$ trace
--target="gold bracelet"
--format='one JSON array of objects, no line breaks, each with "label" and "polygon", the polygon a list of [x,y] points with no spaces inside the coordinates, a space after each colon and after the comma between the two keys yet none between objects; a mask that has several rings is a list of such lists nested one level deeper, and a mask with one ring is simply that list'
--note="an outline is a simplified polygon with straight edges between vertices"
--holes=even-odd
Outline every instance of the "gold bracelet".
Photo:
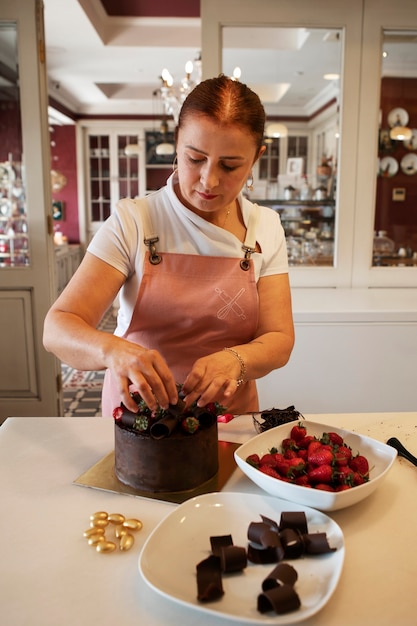
[{"label": "gold bracelet", "polygon": [[239,353],[233,349],[228,347],[223,348],[223,350],[232,354],[239,362],[240,366],[240,372],[239,377],[236,382],[237,382],[237,387],[241,386],[245,381],[246,367],[245,363],[243,359]]}]

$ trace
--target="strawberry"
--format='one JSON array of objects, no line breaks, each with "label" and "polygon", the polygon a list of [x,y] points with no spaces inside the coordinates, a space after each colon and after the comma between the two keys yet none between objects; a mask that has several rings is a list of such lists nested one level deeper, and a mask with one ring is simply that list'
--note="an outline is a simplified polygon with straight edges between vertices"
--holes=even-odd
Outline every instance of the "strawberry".
[{"label": "strawberry", "polygon": [[330,464],[323,464],[308,471],[308,476],[311,483],[315,483],[316,485],[321,483],[326,484],[330,484],[333,478],[333,469]]},{"label": "strawberry", "polygon": [[328,433],[323,433],[321,440],[323,444],[330,444],[328,443],[339,446],[345,445],[344,444],[343,438],[337,433],[333,432],[326,432]]},{"label": "strawberry", "polygon": [[326,465],[330,465],[334,459],[334,455],[332,451],[328,446],[319,444],[321,445],[310,452],[310,448],[309,446],[308,458],[308,462],[312,464],[317,466]]},{"label": "strawberry", "polygon": [[308,475],[306,474],[301,474],[295,478],[294,483],[300,486],[308,487],[312,487],[311,486]]},{"label": "strawberry", "polygon": [[279,474],[274,468],[269,465],[260,465],[258,469],[263,473],[274,478],[282,478]]},{"label": "strawberry", "polygon": [[365,456],[359,454],[352,458],[349,464],[350,468],[355,472],[359,473],[365,480],[369,479],[369,465],[368,461]]},{"label": "strawberry", "polygon": [[260,463],[260,458],[258,454],[255,453],[250,455],[246,458],[246,462],[255,467],[258,467]]},{"label": "strawberry", "polygon": [[353,485],[356,486],[366,483],[368,479],[363,476],[357,472],[353,472]]},{"label": "strawberry", "polygon": [[337,468],[334,473],[334,477],[336,481],[340,484],[346,484],[352,486],[354,478],[354,472],[346,465],[338,467]]},{"label": "strawberry", "polygon": [[271,453],[265,453],[260,459],[259,463],[262,465],[268,465],[272,467],[275,467],[276,463],[276,458],[275,454]]},{"label": "strawberry", "polygon": [[297,449],[297,444],[295,440],[291,438],[284,438],[282,442],[282,448],[285,453],[285,450],[290,450]]},{"label": "strawberry", "polygon": [[297,443],[304,438],[306,434],[306,430],[305,426],[300,423],[293,426],[290,433],[290,438],[297,442]]},{"label": "strawberry", "polygon": [[331,485],[324,483],[318,483],[320,484],[316,484],[315,487],[317,490],[321,490],[325,491],[334,492],[335,490]]},{"label": "strawberry", "polygon": [[309,455],[314,452],[317,448],[321,447],[322,444],[321,443],[319,440],[313,439],[308,445],[307,451],[308,449],[308,455]]},{"label": "strawberry", "polygon": [[181,423],[181,426],[184,431],[188,433],[193,434],[197,431],[199,427],[199,423],[198,419],[193,416],[189,416],[184,418]]},{"label": "strawberry", "polygon": [[346,445],[342,445],[335,449],[334,455],[335,461],[338,466],[347,466],[352,457],[352,453],[350,448]]},{"label": "strawberry", "polygon": [[338,492],[348,490],[352,488],[352,485],[348,484],[340,484],[342,485],[338,485],[334,490]]},{"label": "strawberry", "polygon": [[116,421],[121,420],[123,413],[123,407],[121,406],[117,406],[113,411],[113,417]]},{"label": "strawberry", "polygon": [[315,437],[311,435],[305,435],[303,438],[297,441],[298,448],[303,449],[308,449],[309,445],[311,442],[316,441]]}]

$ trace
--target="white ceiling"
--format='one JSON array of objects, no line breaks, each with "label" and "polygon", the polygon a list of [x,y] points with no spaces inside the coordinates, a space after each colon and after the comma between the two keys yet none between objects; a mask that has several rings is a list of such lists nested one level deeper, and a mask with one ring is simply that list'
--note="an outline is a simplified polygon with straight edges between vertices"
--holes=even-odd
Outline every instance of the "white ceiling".
[{"label": "white ceiling", "polygon": [[[161,115],[162,103],[153,94],[161,85],[160,76],[163,68],[167,67],[177,83],[183,78],[185,62],[195,58],[201,49],[200,18],[146,18],[108,17],[99,0],[44,0],[44,11],[47,63],[50,95],[77,115]],[[342,41],[342,31],[324,29],[264,28],[260,29],[226,29],[223,37],[225,49],[223,61],[223,71],[230,75],[237,64],[243,70],[241,80],[255,89],[261,96],[268,115],[308,117],[339,93],[339,80],[326,81],[323,74],[340,72]],[[392,43],[385,71],[394,75],[416,75],[417,67],[414,41],[412,53],[402,45]],[[404,73],[404,66],[407,62],[410,67]],[[393,67],[390,73],[388,63]]]}]

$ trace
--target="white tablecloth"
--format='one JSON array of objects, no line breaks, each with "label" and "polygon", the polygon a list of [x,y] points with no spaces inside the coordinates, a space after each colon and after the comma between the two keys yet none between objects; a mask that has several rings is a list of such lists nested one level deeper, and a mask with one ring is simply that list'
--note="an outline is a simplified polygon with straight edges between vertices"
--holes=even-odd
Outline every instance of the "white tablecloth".
[{"label": "white tablecloth", "polygon": [[[0,567],[0,623],[5,626],[124,626],[177,624],[183,626],[223,626],[231,621],[181,606],[150,589],[138,572],[138,555],[149,533],[176,505],[145,498],[138,498],[74,485],[73,481],[113,449],[113,420],[103,418],[39,418],[9,418],[0,429],[0,484],[1,504],[0,527],[1,546]],[[303,623],[307,626],[393,625],[412,626],[417,623],[417,468],[399,457],[381,487],[365,501],[353,507],[329,514],[341,527],[345,537],[346,557],[340,582],[332,598],[320,613]],[[305,417],[322,423],[354,430],[384,442],[391,436],[396,436],[417,455],[417,413],[384,414],[318,415]],[[82,532],[88,527],[90,514],[98,510],[117,512],[142,519],[144,525],[131,552],[100,555],[87,546]],[[241,416],[220,427],[219,439],[242,442],[255,435],[250,416]],[[237,469],[223,491],[263,493]]]}]

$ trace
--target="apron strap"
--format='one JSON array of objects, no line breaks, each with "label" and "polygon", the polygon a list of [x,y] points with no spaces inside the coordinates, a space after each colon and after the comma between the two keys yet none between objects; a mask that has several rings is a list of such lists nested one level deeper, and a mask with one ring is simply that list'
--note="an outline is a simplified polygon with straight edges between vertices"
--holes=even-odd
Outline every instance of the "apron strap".
[{"label": "apron strap", "polygon": [[259,217],[259,207],[257,204],[253,204],[253,211],[250,212],[249,217],[245,240],[242,246],[242,250],[246,253],[240,263],[241,268],[245,271],[249,270],[250,264],[250,258],[252,254],[256,251],[256,238],[257,228]]},{"label": "apron strap", "polygon": [[142,221],[144,236],[144,242],[149,251],[149,260],[151,264],[156,265],[162,261],[162,256],[157,253],[155,244],[159,241],[159,237],[153,229],[152,221],[150,215],[149,206],[145,198],[134,200],[136,205],[140,208],[140,213]]}]

